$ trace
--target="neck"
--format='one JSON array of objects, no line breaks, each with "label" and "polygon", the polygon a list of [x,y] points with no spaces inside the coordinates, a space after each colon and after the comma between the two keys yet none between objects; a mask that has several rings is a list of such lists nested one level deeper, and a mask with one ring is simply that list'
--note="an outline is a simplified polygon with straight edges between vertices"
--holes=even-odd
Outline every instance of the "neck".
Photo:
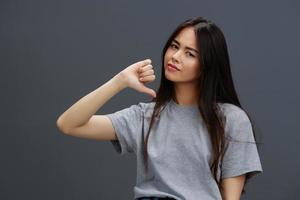
[{"label": "neck", "polygon": [[175,84],[174,85],[175,95],[175,99],[174,100],[180,105],[193,105],[197,104],[198,100],[199,91],[196,86],[191,84],[185,83],[177,83]]}]

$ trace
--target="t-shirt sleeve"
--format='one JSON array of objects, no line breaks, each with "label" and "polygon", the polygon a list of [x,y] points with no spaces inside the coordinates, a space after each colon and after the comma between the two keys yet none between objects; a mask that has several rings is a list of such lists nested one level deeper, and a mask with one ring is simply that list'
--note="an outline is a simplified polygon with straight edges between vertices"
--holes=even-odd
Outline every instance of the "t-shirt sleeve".
[{"label": "t-shirt sleeve", "polygon": [[257,148],[256,142],[254,137],[252,128],[251,123],[248,117],[244,111],[240,109],[230,113],[226,118],[225,133],[226,137],[228,141],[228,146],[226,149],[221,166],[221,178],[233,177],[248,173],[249,178],[259,173],[263,172]]},{"label": "t-shirt sleeve", "polygon": [[110,141],[114,148],[117,153],[121,155],[128,153],[136,152],[137,144],[138,141],[141,134],[142,128],[143,112],[143,108],[142,103],[138,103],[140,104],[135,104],[123,109],[110,114],[105,115],[111,120],[111,121],[116,133],[117,139],[115,140],[110,140]]}]

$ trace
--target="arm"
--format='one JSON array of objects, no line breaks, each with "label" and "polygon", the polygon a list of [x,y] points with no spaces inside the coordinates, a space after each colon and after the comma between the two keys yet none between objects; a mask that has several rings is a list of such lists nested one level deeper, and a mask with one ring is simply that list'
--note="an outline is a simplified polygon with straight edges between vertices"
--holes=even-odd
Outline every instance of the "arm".
[{"label": "arm", "polygon": [[[119,73],[107,82],[95,90],[83,97],[68,109],[62,114],[60,116],[57,121],[57,126],[61,132],[68,134],[74,128],[82,126],[88,122],[89,120],[97,111],[100,108],[110,99],[115,95],[126,87],[125,81],[123,77]],[[101,118],[98,116],[91,121],[97,121],[96,118]]]},{"label": "arm", "polygon": [[245,174],[239,176],[227,178],[222,179],[222,182],[221,182],[223,190],[221,191],[222,199],[225,200],[240,200],[242,190],[244,186],[245,178]]},{"label": "arm", "polygon": [[[78,137],[99,140],[116,140],[116,134],[111,122],[106,115],[94,115],[97,111],[100,108],[111,98],[116,94],[125,88],[128,87],[132,88],[140,92],[143,92],[155,96],[155,91],[145,86],[144,83],[146,83],[154,80],[156,78],[154,77],[150,58],[133,64],[120,72],[107,82],[95,90],[83,97],[63,113],[57,120],[57,126],[60,131],[66,134]],[[139,80],[143,77],[143,81]]]}]

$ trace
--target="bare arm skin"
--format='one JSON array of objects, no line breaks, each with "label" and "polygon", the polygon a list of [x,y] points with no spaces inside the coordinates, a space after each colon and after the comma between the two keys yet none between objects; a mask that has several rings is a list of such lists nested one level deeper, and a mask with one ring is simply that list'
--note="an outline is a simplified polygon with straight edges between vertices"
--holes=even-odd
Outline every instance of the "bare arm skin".
[{"label": "bare arm skin", "polygon": [[101,86],[95,90],[85,96],[78,101],[67,110],[58,118],[57,122],[57,126],[61,132],[75,136],[79,137],[95,139],[115,139],[115,136],[113,134],[113,130],[109,127],[109,122],[104,115],[94,115],[97,111],[100,108],[112,97],[126,87],[123,78],[118,74]]},{"label": "bare arm skin", "polygon": [[[148,59],[134,63],[116,75],[107,82],[95,90],[80,99],[63,113],[59,117],[56,123],[59,130],[65,134],[77,137],[99,140],[113,140],[117,138],[113,127],[108,117],[104,115],[95,115],[96,112],[110,99],[119,92],[128,87],[132,88],[140,92],[143,92],[153,96],[156,95],[155,91],[145,86],[144,83],[152,81],[156,78],[152,69],[151,60]],[[139,80],[142,76],[145,80]]]},{"label": "bare arm skin", "polygon": [[238,176],[229,178],[224,178],[222,181],[223,191],[221,191],[222,197],[223,200],[240,200],[241,196],[241,194],[244,184],[245,179],[245,175],[240,175],[242,176]]}]

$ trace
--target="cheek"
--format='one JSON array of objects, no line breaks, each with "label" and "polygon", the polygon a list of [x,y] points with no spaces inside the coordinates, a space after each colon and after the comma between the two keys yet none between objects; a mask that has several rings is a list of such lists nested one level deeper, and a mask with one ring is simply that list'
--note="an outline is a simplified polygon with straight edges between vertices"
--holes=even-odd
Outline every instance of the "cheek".
[{"label": "cheek", "polygon": [[170,55],[170,51],[168,50],[167,50],[164,57],[167,59],[169,59]]},{"label": "cheek", "polygon": [[170,51],[167,50],[164,56],[164,63],[165,65],[169,62],[171,58],[171,54]]},{"label": "cheek", "polygon": [[200,67],[199,66],[198,61],[194,61],[196,60],[192,61],[189,61],[186,66],[190,66],[188,69],[187,73],[192,76],[199,76],[200,71]]},{"label": "cheek", "polygon": [[187,66],[191,66],[189,67],[190,71],[191,71],[195,72],[199,70],[199,65],[198,67],[199,63],[196,59],[190,59],[188,60],[187,60],[185,64]]},{"label": "cheek", "polygon": [[199,73],[200,71],[200,67],[198,62],[196,63],[194,68],[195,72]]}]

